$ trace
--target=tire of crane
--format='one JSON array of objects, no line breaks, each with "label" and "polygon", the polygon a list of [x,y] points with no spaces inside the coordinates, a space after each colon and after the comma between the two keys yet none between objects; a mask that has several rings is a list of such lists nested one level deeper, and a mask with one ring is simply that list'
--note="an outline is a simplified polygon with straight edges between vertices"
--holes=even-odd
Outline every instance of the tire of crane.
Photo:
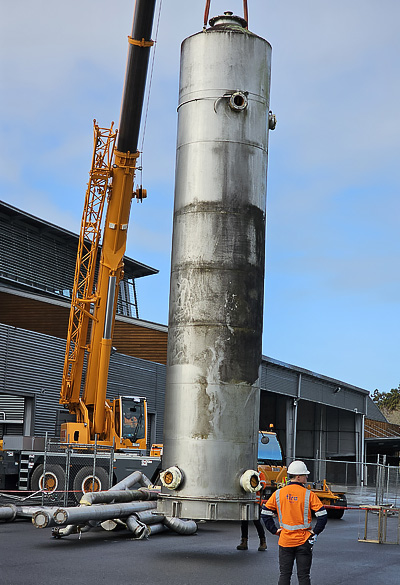
[{"label": "tire of crane", "polygon": [[100,467],[96,468],[95,472],[94,481],[93,480],[93,469],[89,466],[85,466],[76,473],[73,483],[74,496],[77,502],[79,503],[84,493],[95,491],[95,492],[102,491],[109,489],[109,476],[105,469]]},{"label": "tire of crane", "polygon": [[331,508],[327,510],[328,518],[335,519],[340,519],[344,516],[345,509],[347,506],[347,500],[345,496],[341,496],[339,499],[332,502],[332,505],[338,506],[342,506],[341,507],[340,509],[333,509]]},{"label": "tire of crane", "polygon": [[48,494],[52,494],[52,493],[65,490],[65,473],[63,469],[60,465],[52,464],[46,464],[46,471],[44,476],[44,464],[39,464],[32,473],[30,482],[32,491],[43,491]]}]

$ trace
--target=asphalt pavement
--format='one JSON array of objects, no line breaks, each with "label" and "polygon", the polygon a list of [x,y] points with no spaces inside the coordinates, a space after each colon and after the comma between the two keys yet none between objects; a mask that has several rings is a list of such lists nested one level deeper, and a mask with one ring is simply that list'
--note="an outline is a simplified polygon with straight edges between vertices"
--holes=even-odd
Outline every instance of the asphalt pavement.
[{"label": "asphalt pavement", "polygon": [[[250,526],[250,547],[248,551],[236,551],[240,538],[240,524],[236,522],[200,522],[197,534],[190,536],[181,536],[171,532],[156,534],[145,540],[133,540],[127,531],[106,531],[99,529],[57,540],[51,537],[51,529],[37,529],[28,521],[19,519],[13,522],[0,524],[0,585],[41,585],[55,582],[64,585],[157,585],[164,582],[173,585],[217,585],[278,584],[278,554],[277,537],[267,534],[268,551],[257,552],[258,543],[255,528]],[[348,510],[340,521],[331,519],[315,545],[312,578],[312,585],[398,585],[400,572],[400,545],[381,545],[358,541],[364,536],[364,511]],[[297,578],[292,578],[293,585],[297,585]]]}]

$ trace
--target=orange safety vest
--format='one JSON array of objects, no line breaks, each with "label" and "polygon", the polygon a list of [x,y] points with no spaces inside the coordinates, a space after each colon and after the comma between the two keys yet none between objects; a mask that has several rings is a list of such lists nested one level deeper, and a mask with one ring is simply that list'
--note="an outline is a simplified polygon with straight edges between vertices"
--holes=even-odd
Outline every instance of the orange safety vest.
[{"label": "orange safety vest", "polygon": [[311,528],[311,511],[317,512],[324,506],[315,493],[299,484],[293,483],[286,486],[274,492],[265,505],[266,509],[277,513],[281,530],[279,538],[279,546],[288,547],[303,545],[310,536]]}]

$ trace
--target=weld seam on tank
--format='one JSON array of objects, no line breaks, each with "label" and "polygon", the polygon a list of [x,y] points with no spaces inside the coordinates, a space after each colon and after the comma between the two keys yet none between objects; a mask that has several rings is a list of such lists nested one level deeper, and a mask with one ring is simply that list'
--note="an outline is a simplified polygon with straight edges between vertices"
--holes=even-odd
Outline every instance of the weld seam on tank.
[{"label": "weld seam on tank", "polygon": [[[214,105],[221,100],[231,98],[234,93],[237,92],[233,92],[228,95],[219,95],[203,97],[197,97],[186,100],[180,103],[177,107],[177,112],[184,106],[194,102],[207,101],[214,101]],[[248,94],[248,101],[255,102],[265,105],[268,103],[265,99],[259,97],[254,94],[250,94],[250,92],[242,92]],[[214,109],[214,110],[217,115],[216,108]]]},{"label": "weld seam on tank", "polygon": [[209,141],[205,140],[197,140],[199,141],[194,141],[186,142],[183,146],[191,145],[196,144],[205,144],[209,143],[216,144],[220,143],[223,144],[239,144],[250,146],[254,148],[257,148],[264,152],[267,152],[267,149],[255,143],[248,142],[244,141],[220,140],[216,141],[210,140]]}]

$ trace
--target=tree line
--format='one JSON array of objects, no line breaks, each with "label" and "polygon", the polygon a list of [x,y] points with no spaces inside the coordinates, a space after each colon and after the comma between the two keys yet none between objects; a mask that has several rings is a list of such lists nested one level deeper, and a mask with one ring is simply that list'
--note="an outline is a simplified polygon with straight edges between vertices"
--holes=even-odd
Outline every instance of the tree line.
[{"label": "tree line", "polygon": [[375,389],[372,395],[372,400],[376,403],[379,408],[383,408],[390,412],[392,412],[400,408],[400,383],[398,388],[391,389],[389,392],[381,392],[377,389]]}]

